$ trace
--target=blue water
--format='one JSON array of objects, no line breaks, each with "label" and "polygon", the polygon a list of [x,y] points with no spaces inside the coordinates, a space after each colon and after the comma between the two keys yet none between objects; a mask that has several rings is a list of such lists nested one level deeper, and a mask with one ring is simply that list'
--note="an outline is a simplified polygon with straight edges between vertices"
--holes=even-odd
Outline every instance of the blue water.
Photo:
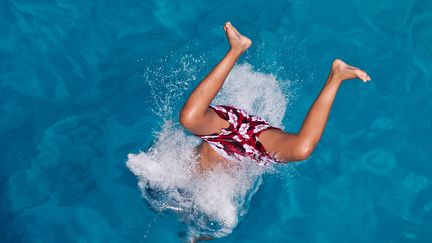
[{"label": "blue water", "polygon": [[[336,57],[367,70],[373,81],[367,84],[353,81],[344,83],[338,94],[324,135],[312,157],[305,162],[286,165],[277,173],[265,174],[261,185],[248,206],[248,210],[232,233],[213,242],[431,242],[432,238],[432,64],[432,0],[383,1],[361,0],[351,1],[197,1],[47,1],[1,0],[0,5],[0,176],[0,242],[180,242],[186,228],[175,214],[156,212],[150,208],[137,186],[137,179],[126,166],[127,154],[148,150],[156,141],[165,119],[174,119],[187,95],[224,53],[227,47],[222,30],[223,23],[228,19],[255,42],[240,62],[248,62],[256,72],[274,75],[279,80],[290,80],[290,85],[281,85],[283,94],[293,94],[282,122],[287,130],[296,131],[325,80],[331,61]],[[161,85],[147,83],[149,75]],[[180,85],[184,91],[167,93]],[[189,67],[180,67],[194,58]],[[160,105],[168,99],[169,106]]]}]

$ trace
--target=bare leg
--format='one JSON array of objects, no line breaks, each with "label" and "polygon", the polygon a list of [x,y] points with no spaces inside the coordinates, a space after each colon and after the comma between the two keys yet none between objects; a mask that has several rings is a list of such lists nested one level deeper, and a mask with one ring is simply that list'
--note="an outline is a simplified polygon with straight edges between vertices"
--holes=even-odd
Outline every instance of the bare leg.
[{"label": "bare leg", "polygon": [[331,108],[337,92],[342,82],[349,79],[358,78],[365,82],[369,81],[370,79],[366,72],[354,67],[348,65],[340,60],[336,59],[333,63],[329,76],[324,86],[319,95],[310,109],[306,117],[298,134],[290,134],[277,130],[269,130],[260,134],[260,140],[269,153],[273,154],[278,158],[285,161],[294,161],[303,160],[310,156],[310,155],[319,141],[326,125]]},{"label": "bare leg", "polygon": [[208,134],[217,132],[222,128],[228,126],[227,121],[222,119],[212,110],[208,108],[210,104],[221,88],[226,78],[240,55],[250,47],[251,43],[250,39],[242,35],[228,22],[223,26],[230,45],[230,48],[224,57],[215,67],[201,82],[195,89],[190,96],[181,111],[180,117],[180,121],[182,125],[193,133],[198,134]]}]

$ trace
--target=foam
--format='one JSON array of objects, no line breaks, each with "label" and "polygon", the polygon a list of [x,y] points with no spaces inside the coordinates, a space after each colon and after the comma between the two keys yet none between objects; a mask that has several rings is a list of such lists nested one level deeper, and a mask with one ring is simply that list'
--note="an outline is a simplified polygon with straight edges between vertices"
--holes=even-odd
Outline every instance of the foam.
[{"label": "foam", "polygon": [[[204,235],[220,237],[230,234],[243,215],[247,214],[248,204],[262,182],[261,175],[273,169],[269,167],[258,167],[254,161],[243,161],[228,169],[224,168],[218,168],[202,173],[196,172],[197,162],[196,158],[195,147],[200,143],[200,139],[186,134],[179,124],[171,121],[171,112],[167,107],[174,107],[174,103],[179,101],[166,95],[160,102],[156,102],[156,113],[164,116],[165,122],[161,131],[156,134],[156,141],[150,150],[128,155],[127,166],[138,178],[138,184],[143,196],[155,211],[172,211],[178,213],[181,220],[187,225],[189,237]],[[240,107],[251,113],[264,117],[276,126],[280,126],[286,110],[286,99],[278,82],[273,75],[254,72],[250,64],[242,64],[234,67],[231,73],[227,78],[223,88],[215,100],[214,104],[227,104]],[[166,84],[165,88],[169,89],[173,92],[178,92],[186,87],[169,84],[169,78],[161,82],[154,82],[147,80],[150,85]],[[189,69],[183,71],[192,75]]]}]

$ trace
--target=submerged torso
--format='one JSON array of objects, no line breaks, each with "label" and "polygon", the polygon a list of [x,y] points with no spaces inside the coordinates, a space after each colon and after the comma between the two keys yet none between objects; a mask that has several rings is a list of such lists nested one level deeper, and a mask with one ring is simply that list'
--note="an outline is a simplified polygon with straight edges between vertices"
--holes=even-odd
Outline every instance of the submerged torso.
[{"label": "submerged torso", "polygon": [[212,168],[213,168],[218,165],[225,165],[229,164],[229,161],[222,156],[217,153],[206,141],[202,141],[202,142],[197,148],[199,165],[202,170],[206,170]]}]

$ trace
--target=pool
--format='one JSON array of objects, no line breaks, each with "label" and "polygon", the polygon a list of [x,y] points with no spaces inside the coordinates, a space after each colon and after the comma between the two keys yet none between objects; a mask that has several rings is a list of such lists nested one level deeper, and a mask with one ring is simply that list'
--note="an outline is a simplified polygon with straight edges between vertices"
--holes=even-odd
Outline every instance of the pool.
[{"label": "pool", "polygon": [[[249,199],[242,204],[240,216],[234,214],[233,227],[213,242],[430,242],[432,238],[432,77],[432,1],[321,1],[103,1],[6,1],[0,3],[1,36],[0,41],[0,195],[0,233],[3,242],[179,242],[187,236],[188,227],[173,210],[159,212],[144,198],[136,177],[127,165],[128,155],[146,152],[161,140],[161,133],[168,123],[184,142],[191,138],[173,123],[187,95],[224,53],[227,47],[222,30],[223,23],[228,20],[253,41],[253,45],[238,63],[235,80],[242,82],[251,76],[269,83],[283,99],[280,116],[274,119],[289,131],[296,131],[324,82],[332,60],[336,57],[367,70],[373,80],[369,83],[347,81],[339,91],[323,137],[312,157],[304,162],[280,166],[249,181],[253,192],[241,191]],[[227,95],[221,101],[234,97]]]}]

